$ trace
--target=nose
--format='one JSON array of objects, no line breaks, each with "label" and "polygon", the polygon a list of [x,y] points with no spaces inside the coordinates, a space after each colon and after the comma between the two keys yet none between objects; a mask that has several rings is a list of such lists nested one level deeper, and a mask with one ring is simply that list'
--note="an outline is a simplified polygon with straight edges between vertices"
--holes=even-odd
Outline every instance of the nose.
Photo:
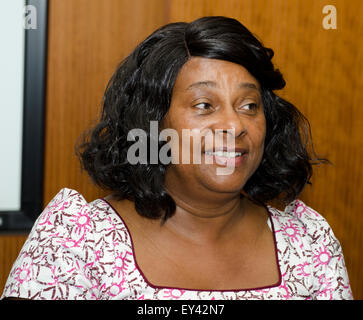
[{"label": "nose", "polygon": [[214,125],[214,131],[218,130],[219,132],[223,132],[223,134],[231,134],[234,138],[238,138],[246,134],[247,130],[242,117],[236,112],[232,106],[229,106],[222,109],[220,113],[217,115],[218,119]]}]

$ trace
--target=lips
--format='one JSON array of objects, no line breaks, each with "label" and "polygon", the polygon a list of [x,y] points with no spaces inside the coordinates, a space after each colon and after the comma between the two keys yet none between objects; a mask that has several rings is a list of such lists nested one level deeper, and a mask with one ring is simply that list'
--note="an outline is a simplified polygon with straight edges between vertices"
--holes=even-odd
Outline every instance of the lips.
[{"label": "lips", "polygon": [[213,162],[214,163],[218,165],[225,166],[229,166],[238,167],[242,165],[248,153],[248,150],[244,148],[229,148],[226,147],[222,148],[217,148],[205,151],[205,157],[208,158],[208,157],[212,158]]}]

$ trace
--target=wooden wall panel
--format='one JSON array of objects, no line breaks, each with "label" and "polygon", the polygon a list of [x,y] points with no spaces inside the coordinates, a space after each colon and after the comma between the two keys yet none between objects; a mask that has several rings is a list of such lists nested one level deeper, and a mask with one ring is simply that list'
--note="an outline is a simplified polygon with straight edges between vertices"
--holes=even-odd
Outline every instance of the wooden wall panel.
[{"label": "wooden wall panel", "polygon": [[100,109],[100,104],[105,87],[117,64],[145,36],[159,26],[168,22],[164,12],[167,7],[164,0],[154,1],[130,1],[110,0],[104,1],[72,0],[50,1],[49,22],[49,45],[47,105],[47,116],[45,162],[45,201],[47,202],[58,192],[60,188],[67,187],[82,191],[90,199],[105,194],[92,186],[88,178],[80,173],[78,161],[74,155],[73,148],[76,140],[86,128],[90,127],[93,120],[97,119]]},{"label": "wooden wall panel", "polygon": [[19,252],[23,245],[27,237],[27,234],[20,234],[16,235],[1,235],[0,238],[0,297],[9,274],[12,266],[17,257]]},{"label": "wooden wall panel", "polygon": [[[118,62],[130,52],[133,48],[156,28],[169,22],[190,21],[205,15],[224,15],[236,18],[248,27],[265,45],[274,49],[275,53],[274,61],[284,75],[288,85],[279,94],[294,103],[310,120],[316,148],[319,154],[330,159],[334,165],[316,168],[312,186],[303,191],[302,199],[326,217],[342,244],[355,298],[363,299],[363,277],[361,273],[363,242],[363,220],[360,212],[363,205],[362,186],[363,170],[359,162],[363,155],[363,141],[362,137],[363,113],[360,103],[363,99],[363,73],[362,46],[363,22],[360,17],[363,12],[363,2],[359,0],[204,0],[50,0],[46,130],[45,179],[44,197],[46,204],[63,186],[81,191],[89,201],[106,194],[91,184],[86,174],[80,172],[78,162],[74,155],[73,146],[78,136],[97,119],[104,89]],[[336,5],[338,30],[325,30],[322,26],[322,8],[328,4]],[[0,238],[1,248],[16,242],[15,238]],[[2,271],[6,270],[5,262],[12,263],[0,252]],[[19,250],[15,244],[11,252]]]}]

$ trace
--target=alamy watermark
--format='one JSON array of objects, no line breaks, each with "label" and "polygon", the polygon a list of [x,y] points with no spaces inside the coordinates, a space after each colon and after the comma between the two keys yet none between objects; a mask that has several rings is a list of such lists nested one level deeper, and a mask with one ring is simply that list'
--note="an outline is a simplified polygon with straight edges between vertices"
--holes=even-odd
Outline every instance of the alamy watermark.
[{"label": "alamy watermark", "polygon": [[[136,128],[129,131],[127,137],[127,141],[136,141],[128,148],[127,157],[128,163],[133,164],[156,164],[161,163],[166,165],[171,163],[174,164],[201,164],[204,153],[204,164],[214,164],[214,155],[225,161],[224,166],[216,168],[217,175],[229,175],[233,173],[235,169],[234,160],[240,154],[234,151],[235,147],[235,129],[218,129],[214,130],[208,129],[201,131],[198,129],[182,129],[182,135],[181,140],[177,131],[171,128],[163,129],[159,134],[158,121],[150,121],[150,127],[149,134],[142,129]],[[159,151],[159,141],[169,141],[162,146]],[[202,151],[202,145],[204,145],[204,151]],[[191,146],[191,139],[192,141],[192,149]],[[224,132],[226,138],[224,139]]]},{"label": "alamy watermark", "polygon": [[325,5],[323,8],[322,13],[325,14],[326,14],[323,19],[322,21],[322,25],[324,29],[328,30],[329,29],[337,29],[337,11],[335,6],[333,5]]},{"label": "alamy watermark", "polygon": [[[333,5],[325,5],[322,10],[322,13],[325,14],[322,21],[322,25],[324,29],[337,29],[337,11],[335,6]],[[24,29],[37,29],[37,10],[35,6],[33,5],[25,5],[24,8]]]},{"label": "alamy watermark", "polygon": [[37,29],[37,10],[35,6],[33,5],[27,5],[25,6],[24,7],[24,14],[23,25],[24,29],[28,30],[31,29]]}]

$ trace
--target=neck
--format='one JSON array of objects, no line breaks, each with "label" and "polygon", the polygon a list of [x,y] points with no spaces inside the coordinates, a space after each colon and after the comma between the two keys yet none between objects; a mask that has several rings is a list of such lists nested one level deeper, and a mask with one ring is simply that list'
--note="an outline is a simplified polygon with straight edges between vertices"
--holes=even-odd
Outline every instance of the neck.
[{"label": "neck", "polygon": [[165,226],[177,236],[193,243],[204,244],[220,243],[226,235],[230,235],[244,216],[245,199],[240,197],[239,193],[234,195],[208,192],[202,194],[194,194],[194,196],[187,192],[178,192],[177,188],[173,188],[166,186],[167,191],[172,197],[176,204],[176,210],[174,215],[165,222]]}]

